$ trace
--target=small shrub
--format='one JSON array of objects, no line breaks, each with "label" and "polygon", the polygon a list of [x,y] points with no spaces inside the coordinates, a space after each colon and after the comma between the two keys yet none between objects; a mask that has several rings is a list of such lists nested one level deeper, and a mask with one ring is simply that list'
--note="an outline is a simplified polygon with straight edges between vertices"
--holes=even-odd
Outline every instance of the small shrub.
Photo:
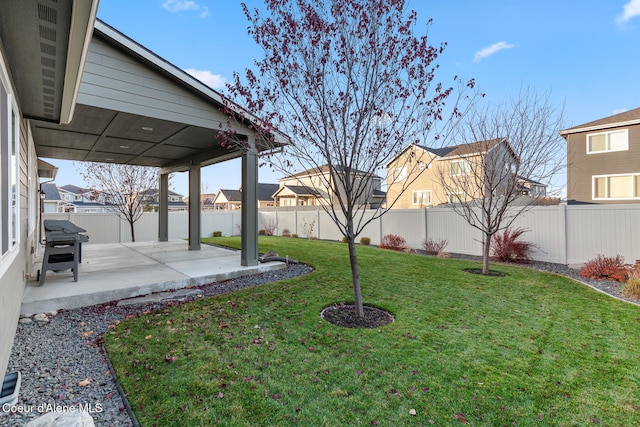
[{"label": "small shrub", "polygon": [[629,298],[640,299],[640,271],[637,269],[630,273],[628,280],[623,287],[622,292],[625,297]]},{"label": "small shrub", "polygon": [[422,248],[424,252],[430,255],[436,255],[442,252],[448,244],[448,240],[446,239],[433,240],[432,238],[427,240],[423,240],[422,244]]},{"label": "small shrub", "polygon": [[289,236],[292,238],[298,238],[298,234],[294,233],[293,233]]},{"label": "small shrub", "polygon": [[282,230],[282,237],[290,237],[291,233],[290,234],[290,230],[285,228],[285,229]]},{"label": "small shrub", "polygon": [[220,231],[214,231],[213,233],[213,237],[220,237],[222,236],[222,232]]},{"label": "small shrub", "polygon": [[307,237],[309,238],[307,239],[312,240],[318,240],[318,237],[314,235],[311,235]]},{"label": "small shrub", "polygon": [[382,237],[380,245],[380,248],[394,250],[399,251],[403,251],[407,247],[406,240],[402,236],[391,234],[389,234]]},{"label": "small shrub", "polygon": [[360,240],[360,244],[364,246],[366,246],[370,245],[370,238],[368,237],[362,237]]},{"label": "small shrub", "polygon": [[265,235],[266,235],[266,230],[262,229],[260,230],[259,230],[258,234],[262,236]]},{"label": "small shrub", "polygon": [[502,233],[498,233],[493,236],[492,245],[491,243],[494,258],[498,261],[504,262],[527,263],[531,261],[530,255],[535,245],[529,242],[520,240],[520,238],[527,230],[522,228],[518,228],[513,230],[505,229]]},{"label": "small shrub", "polygon": [[596,258],[590,260],[583,266],[579,272],[580,276],[582,277],[599,280],[610,280],[624,282],[627,278],[628,273],[627,272],[623,257],[619,255],[612,257],[607,257],[599,253]]},{"label": "small shrub", "polygon": [[348,242],[348,238],[345,236],[343,236],[342,241],[343,243],[347,243]]}]

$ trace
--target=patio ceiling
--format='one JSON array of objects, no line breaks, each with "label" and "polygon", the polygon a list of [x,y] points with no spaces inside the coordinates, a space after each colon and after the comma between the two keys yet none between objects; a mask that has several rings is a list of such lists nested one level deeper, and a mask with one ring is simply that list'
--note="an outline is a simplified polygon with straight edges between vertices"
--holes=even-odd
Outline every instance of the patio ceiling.
[{"label": "patio ceiling", "polygon": [[198,164],[203,166],[241,156],[241,152],[237,150],[233,151],[221,146],[217,130],[164,120],[152,117],[78,104],[72,122],[67,125],[56,125],[44,122],[33,122],[33,134],[38,155],[42,157],[81,161],[115,163],[159,167],[167,170],[178,171],[188,169],[190,164]]}]

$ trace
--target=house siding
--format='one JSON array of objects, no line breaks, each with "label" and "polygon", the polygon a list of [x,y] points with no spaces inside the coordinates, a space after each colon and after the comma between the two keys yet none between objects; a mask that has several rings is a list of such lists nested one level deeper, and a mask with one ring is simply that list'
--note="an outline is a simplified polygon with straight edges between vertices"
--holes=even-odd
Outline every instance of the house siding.
[{"label": "house siding", "polygon": [[168,78],[152,71],[144,64],[116,49],[94,36],[91,42],[78,97],[78,104],[88,105],[141,115],[214,129],[227,125],[226,117],[210,104],[184,89]]},{"label": "house siding", "polygon": [[[567,186],[567,198],[569,203],[627,204],[632,203],[640,203],[640,200],[593,200],[593,176],[619,174],[640,173],[640,125],[625,127],[614,127],[597,131],[575,133],[567,135],[567,157],[568,163]],[[619,151],[587,154],[586,141],[587,135],[600,132],[617,130],[628,129],[628,139],[629,149],[625,151]]]},{"label": "house siding", "polygon": [[19,192],[20,213],[19,242],[19,249],[1,261],[8,265],[2,265],[3,272],[0,276],[0,378],[3,378],[6,372],[20,313],[21,304],[26,284],[26,278],[25,274],[31,272],[34,259],[31,249],[36,247],[37,241],[37,227],[30,227],[29,220],[29,192],[34,190],[36,180],[32,177],[30,184],[28,162],[29,145],[33,145],[32,141],[27,138],[27,122],[21,120],[20,139]]}]

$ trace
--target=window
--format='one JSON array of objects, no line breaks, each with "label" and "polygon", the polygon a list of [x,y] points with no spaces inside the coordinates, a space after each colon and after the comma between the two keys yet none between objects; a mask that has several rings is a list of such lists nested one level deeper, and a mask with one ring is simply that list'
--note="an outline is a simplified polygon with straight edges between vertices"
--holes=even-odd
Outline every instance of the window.
[{"label": "window", "polygon": [[593,200],[617,200],[640,199],[640,174],[629,174],[625,175],[595,176],[593,178]]},{"label": "window", "polygon": [[431,195],[431,191],[429,190],[419,190],[417,191],[413,191],[412,196],[412,202],[414,205],[425,206],[430,205],[432,204]]},{"label": "window", "polygon": [[16,247],[19,240],[19,180],[19,118],[16,112],[17,110],[13,104],[12,98],[5,88],[3,81],[0,78],[0,218],[1,222],[0,235],[0,246],[2,258]]},{"label": "window", "polygon": [[451,176],[455,176],[468,175],[470,172],[470,165],[468,161],[466,160],[457,160],[450,163],[451,167]]},{"label": "window", "polygon": [[466,199],[466,194],[463,192],[459,192],[455,193],[449,193],[448,197],[449,201],[449,203],[460,203],[465,201]]},{"label": "window", "polygon": [[407,172],[406,168],[402,167],[403,168],[395,168],[391,170],[391,183],[405,181],[407,178]]},{"label": "window", "polygon": [[628,150],[628,130],[626,129],[587,135],[587,154]]}]

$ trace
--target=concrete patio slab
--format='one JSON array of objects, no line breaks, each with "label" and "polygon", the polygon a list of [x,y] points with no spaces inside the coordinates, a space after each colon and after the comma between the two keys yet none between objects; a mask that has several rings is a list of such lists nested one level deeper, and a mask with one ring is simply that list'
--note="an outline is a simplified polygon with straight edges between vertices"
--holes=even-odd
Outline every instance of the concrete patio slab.
[{"label": "concrete patio slab", "polygon": [[25,290],[21,310],[22,314],[31,314],[61,309],[69,309],[98,304],[160,292],[205,284],[286,267],[282,262],[271,262],[248,267],[241,265],[241,252],[203,245],[200,251],[189,251],[187,242],[183,240],[165,242],[141,242],[117,244],[84,244],[82,248],[82,261],[79,268],[78,281],[73,283],[73,273],[69,270],[58,272],[47,272],[44,285],[39,288],[37,278],[41,262],[34,266],[35,270]]}]

